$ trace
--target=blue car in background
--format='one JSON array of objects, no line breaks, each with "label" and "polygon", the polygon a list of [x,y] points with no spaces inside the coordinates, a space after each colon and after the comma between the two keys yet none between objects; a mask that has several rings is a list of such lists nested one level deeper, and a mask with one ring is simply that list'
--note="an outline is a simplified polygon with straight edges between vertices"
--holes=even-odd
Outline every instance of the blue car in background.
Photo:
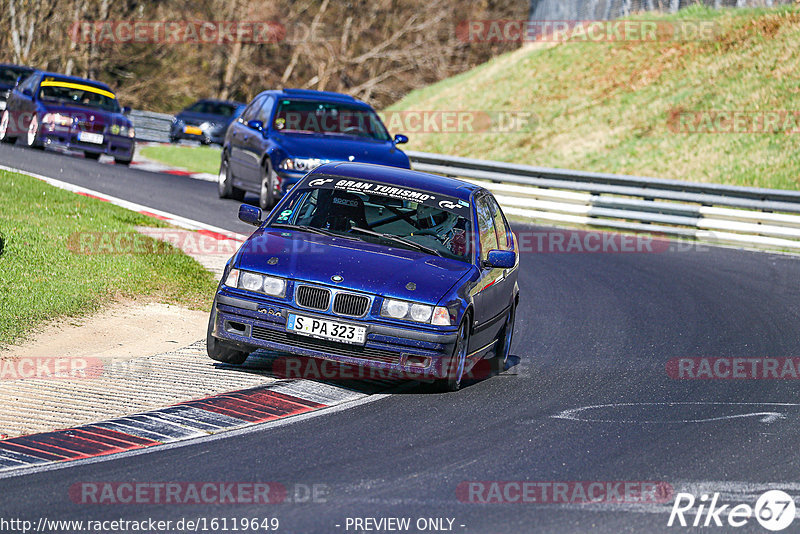
[{"label": "blue car in background", "polygon": [[171,143],[176,143],[180,140],[191,140],[198,141],[203,144],[222,144],[227,130],[231,123],[239,117],[245,108],[247,104],[231,101],[204,99],[196,102],[183,110],[174,117],[170,130],[169,138]]},{"label": "blue car in background", "polygon": [[504,368],[512,340],[516,307],[519,301],[517,240],[498,204],[488,189],[454,179],[384,166],[355,163],[329,163],[316,168],[300,181],[262,223],[260,208],[242,204],[239,219],[258,226],[226,266],[214,300],[207,333],[207,350],[212,360],[241,365],[251,352],[261,348],[400,373],[404,378],[435,379],[448,390],[458,390],[466,373],[481,359],[490,359],[498,370]]},{"label": "blue car in background", "polygon": [[254,99],[228,130],[223,145],[218,184],[219,197],[241,200],[247,191],[259,194],[259,203],[262,209],[271,209],[280,198],[307,173],[323,163],[342,161],[371,163],[410,169],[409,159],[396,145],[408,142],[407,136],[399,135],[392,138],[376,113],[369,105],[350,96],[337,93],[307,90],[286,89],[263,92]]},{"label": "blue car in background", "polygon": [[0,142],[15,142],[18,137],[22,137],[29,148],[54,147],[82,151],[87,158],[97,160],[103,153],[112,156],[117,164],[130,165],[133,158],[135,146],[135,131],[128,116],[130,109],[121,107],[110,87],[98,81],[46,72],[35,72],[14,88],[0,119]]},{"label": "blue car in background", "polygon": [[36,70],[29,67],[11,64],[0,64],[0,114],[6,107],[6,102],[12,91],[20,78],[24,79]]}]

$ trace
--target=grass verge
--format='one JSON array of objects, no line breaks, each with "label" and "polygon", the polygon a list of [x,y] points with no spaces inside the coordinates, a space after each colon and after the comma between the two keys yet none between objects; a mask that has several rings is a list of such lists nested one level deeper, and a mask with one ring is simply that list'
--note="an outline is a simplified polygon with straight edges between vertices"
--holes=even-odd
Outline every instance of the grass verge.
[{"label": "grass verge", "polygon": [[502,56],[465,73],[410,93],[388,111],[531,111],[538,119],[533,127],[511,133],[423,133],[392,131],[410,135],[409,149],[525,164],[658,177],[682,180],[787,189],[800,188],[800,124],[793,135],[777,128],[761,133],[686,133],[675,128],[675,119],[685,112],[730,111],[796,111],[800,86],[800,7],[786,6],[767,9],[709,9],[695,6],[671,15],[646,14],[643,19],[713,21],[716,35],[707,41],[564,43],[551,46],[535,44]]},{"label": "grass verge", "polygon": [[140,151],[141,155],[149,159],[171,166],[186,169],[195,173],[202,173],[217,174],[220,166],[220,149],[203,146],[163,145],[142,147]]},{"label": "grass verge", "polygon": [[[194,260],[168,245],[153,245],[152,249],[168,249],[168,253],[154,254],[79,254],[71,244],[82,233],[133,233],[135,226],[165,226],[161,221],[100,201],[55,188],[33,178],[0,170],[0,243],[0,346],[20,341],[38,325],[64,317],[81,315],[95,310],[115,297],[142,298],[204,310],[209,309],[216,283],[213,276]],[[142,237],[142,242],[151,242],[150,238]]]}]

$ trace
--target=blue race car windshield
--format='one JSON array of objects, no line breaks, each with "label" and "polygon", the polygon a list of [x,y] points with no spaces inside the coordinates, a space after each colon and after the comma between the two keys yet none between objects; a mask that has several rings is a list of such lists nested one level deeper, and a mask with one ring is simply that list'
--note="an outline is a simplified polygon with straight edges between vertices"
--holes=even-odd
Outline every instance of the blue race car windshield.
[{"label": "blue race car windshield", "polygon": [[275,129],[284,133],[305,133],[343,135],[353,136],[384,141],[390,140],[390,136],[377,114],[372,110],[364,106],[349,105],[345,103],[282,99],[279,104],[274,121]]},{"label": "blue race car windshield", "polygon": [[[398,195],[387,195],[379,190],[373,191],[334,189],[326,187],[308,187],[294,190],[281,211],[273,215],[268,226],[279,228],[291,227],[367,241],[397,248],[415,249],[431,254],[466,262],[471,262],[472,225],[469,216],[469,204],[437,195],[425,195],[436,201],[411,200]],[[408,190],[382,185],[378,185],[402,191]],[[453,208],[449,209],[439,207],[439,203]],[[418,196],[420,192],[412,191],[415,195],[405,196]]]}]

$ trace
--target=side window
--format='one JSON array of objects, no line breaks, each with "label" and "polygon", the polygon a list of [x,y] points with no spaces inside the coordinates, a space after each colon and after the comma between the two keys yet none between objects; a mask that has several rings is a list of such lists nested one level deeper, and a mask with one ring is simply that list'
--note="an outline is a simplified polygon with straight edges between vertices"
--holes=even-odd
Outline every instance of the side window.
[{"label": "side window", "polygon": [[499,249],[506,250],[510,250],[511,248],[508,237],[508,228],[502,212],[496,200],[491,196],[487,196],[485,197],[488,202],[492,212],[499,246]]},{"label": "side window", "polygon": [[257,120],[257,116],[260,110],[266,96],[262,96],[253,101],[246,109],[242,115],[242,121],[246,123],[252,120]]},{"label": "side window", "polygon": [[262,122],[265,128],[269,127],[270,122],[270,118],[274,107],[274,100],[271,96],[267,96],[263,103],[259,108],[256,119]]},{"label": "side window", "polygon": [[486,196],[481,196],[477,198],[476,206],[481,253],[481,260],[487,259],[489,250],[498,249],[498,244],[493,215]]},{"label": "side window", "polygon": [[37,84],[39,77],[35,75],[30,76],[20,84],[19,89],[22,92],[29,91],[27,92],[32,93],[36,84]]}]

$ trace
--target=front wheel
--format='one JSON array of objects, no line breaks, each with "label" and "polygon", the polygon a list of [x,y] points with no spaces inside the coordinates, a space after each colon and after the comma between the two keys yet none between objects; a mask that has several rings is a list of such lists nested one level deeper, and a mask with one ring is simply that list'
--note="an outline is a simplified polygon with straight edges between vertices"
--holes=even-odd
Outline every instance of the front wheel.
[{"label": "front wheel", "polygon": [[84,157],[87,159],[98,161],[101,155],[102,154],[98,153],[88,152],[84,152]]},{"label": "front wheel", "polygon": [[40,136],[40,128],[38,118],[36,114],[32,118],[28,128],[26,139],[26,143],[29,148],[42,148]]},{"label": "front wheel", "polygon": [[11,122],[10,112],[8,110],[4,110],[1,118],[0,116],[0,142],[5,143],[13,143],[16,141],[16,137],[12,137],[9,133]]},{"label": "front wheel", "polygon": [[447,363],[446,376],[439,381],[439,389],[448,392],[454,392],[459,390],[461,386],[465,367],[470,335],[469,330],[469,321],[466,317],[459,327],[457,341],[450,359]]},{"label": "front wheel", "polygon": [[125,159],[117,158],[115,156],[114,160],[116,165],[129,166],[130,166],[132,162],[133,161],[129,159]]},{"label": "front wheel", "polygon": [[[213,329],[216,318],[216,310],[211,313],[207,330],[207,353],[210,358],[219,362],[237,365],[241,364],[246,360],[249,355],[247,352],[241,351],[234,348],[219,340],[213,336]],[[217,306],[214,303],[214,308]]]}]

